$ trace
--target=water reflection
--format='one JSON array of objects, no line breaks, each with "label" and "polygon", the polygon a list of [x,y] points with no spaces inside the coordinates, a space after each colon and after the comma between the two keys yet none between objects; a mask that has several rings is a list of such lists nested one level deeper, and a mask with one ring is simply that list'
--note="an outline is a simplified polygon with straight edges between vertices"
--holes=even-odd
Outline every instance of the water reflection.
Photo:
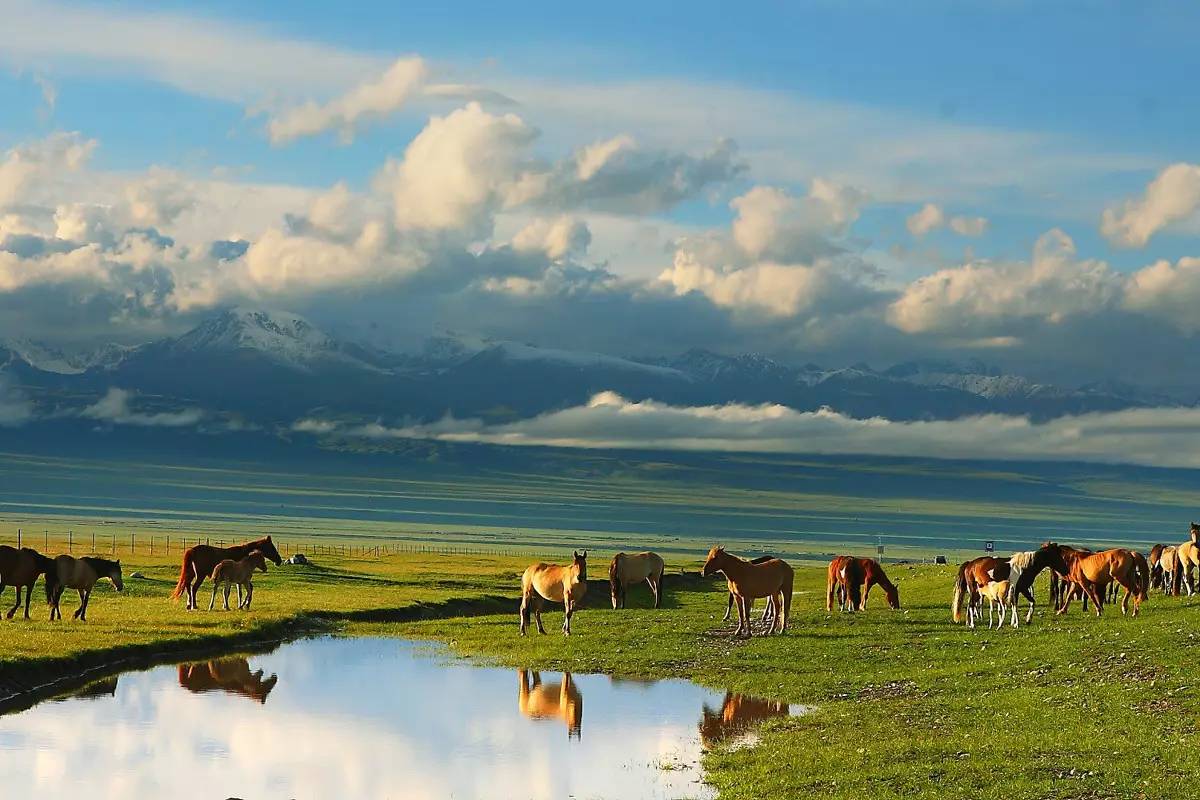
[{"label": "water reflection", "polygon": [[570,673],[564,673],[562,681],[554,683],[543,683],[540,672],[535,671],[519,670],[518,706],[521,714],[532,719],[562,720],[568,728],[568,739],[573,738],[581,739],[581,733],[583,709],[583,698]]},{"label": "water reflection", "polygon": [[[512,671],[447,660],[445,653],[418,644],[388,639],[317,639],[295,642],[253,659],[226,659],[126,673],[83,699],[69,698],[0,718],[0,781],[5,797],[173,798],[278,797],[312,800],[331,798],[535,798],[710,798],[714,793],[699,781],[703,731],[695,725],[699,709],[722,707],[722,696],[685,681],[616,682],[603,675],[518,673],[518,709],[512,703]],[[580,737],[584,695],[588,698],[588,737]],[[732,717],[744,717],[746,706],[725,700]]]},{"label": "water reflection", "polygon": [[264,680],[264,670],[260,669],[252,673],[248,660],[240,657],[232,657],[178,665],[178,684],[192,692],[201,693],[219,691],[242,696],[263,704],[278,681],[278,677],[274,674]]},{"label": "water reflection", "polygon": [[735,693],[727,692],[719,712],[704,704],[700,726],[700,735],[705,746],[709,747],[743,735],[765,720],[789,715],[790,709],[787,704]]},{"label": "water reflection", "polygon": [[59,696],[53,699],[60,700],[111,697],[115,696],[118,684],[118,676],[111,676],[106,678],[95,681],[84,686]]}]

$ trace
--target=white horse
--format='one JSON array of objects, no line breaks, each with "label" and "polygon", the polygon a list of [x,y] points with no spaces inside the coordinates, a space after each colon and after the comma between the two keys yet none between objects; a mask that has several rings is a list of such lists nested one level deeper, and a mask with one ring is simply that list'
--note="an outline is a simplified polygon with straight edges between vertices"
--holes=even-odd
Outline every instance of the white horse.
[{"label": "white horse", "polygon": [[[1037,551],[1021,551],[1013,554],[1009,560],[1010,567],[1009,590],[1007,597],[1007,603],[1011,608],[1011,625],[1015,628],[1019,628],[1019,617],[1018,610],[1020,596],[1017,589],[1022,573],[1030,567]],[[1031,622],[1035,608],[1033,589],[1031,584],[1026,592],[1026,596],[1029,601],[1029,606],[1025,621],[1027,625]]]},{"label": "white horse", "polygon": [[[1011,584],[1010,580],[1003,580],[990,582],[977,587],[982,598],[988,599],[989,604],[989,629],[993,628],[993,614],[998,606],[999,610],[996,627],[998,629],[1004,625],[1007,608],[1010,603],[1009,599]],[[974,621],[970,620],[970,627],[975,628]],[[980,609],[978,613],[980,619],[982,613]]]}]

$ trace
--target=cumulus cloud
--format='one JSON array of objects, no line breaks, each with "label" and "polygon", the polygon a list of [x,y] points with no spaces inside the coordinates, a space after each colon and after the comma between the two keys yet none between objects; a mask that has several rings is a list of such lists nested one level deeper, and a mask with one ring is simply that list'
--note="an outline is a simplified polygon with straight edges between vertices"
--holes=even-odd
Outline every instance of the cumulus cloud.
[{"label": "cumulus cloud", "polygon": [[343,94],[323,103],[310,101],[275,114],[268,120],[268,134],[272,143],[281,144],[306,136],[311,136],[335,129],[344,143],[350,142],[359,126],[369,121],[381,118],[400,109],[420,88],[429,72],[423,59],[414,56],[397,59],[383,74],[360,84]]},{"label": "cumulus cloud", "polygon": [[983,217],[956,216],[948,217],[940,206],[927,202],[923,207],[906,219],[906,226],[911,235],[920,238],[933,231],[946,227],[961,236],[968,237],[977,237],[985,234],[989,226],[988,220]]},{"label": "cumulus cloud", "polygon": [[538,218],[531,221],[513,237],[512,245],[515,250],[522,252],[542,252],[551,260],[558,260],[570,256],[579,256],[585,253],[591,240],[591,233],[586,223],[580,220],[565,216],[552,218]]},{"label": "cumulus cloud", "polygon": [[757,186],[731,201],[730,206],[737,213],[731,227],[734,240],[750,258],[784,261],[803,261],[832,252],[837,249],[829,243],[829,237],[842,234],[858,217],[866,198],[864,193],[831,181],[818,178],[812,181],[808,195],[798,198],[777,187]]},{"label": "cumulus cloud", "polygon": [[1200,332],[1200,258],[1184,257],[1173,263],[1162,259],[1130,275],[1124,294],[1124,308],[1167,320],[1178,329],[1187,333]]},{"label": "cumulus cloud", "polygon": [[0,209],[29,201],[29,193],[34,184],[46,181],[57,173],[78,170],[88,161],[96,146],[96,140],[83,138],[79,133],[58,132],[44,139],[10,149],[0,163]]},{"label": "cumulus cloud", "polygon": [[1113,244],[1126,247],[1144,247],[1153,235],[1170,224],[1193,216],[1200,207],[1200,165],[1177,163],[1162,170],[1147,186],[1142,197],[1128,200],[1118,207],[1104,210],[1101,221],[1101,232]]},{"label": "cumulus cloud", "polygon": [[203,411],[199,409],[188,409],[172,412],[139,412],[132,409],[132,401],[136,395],[130,391],[113,387],[98,401],[82,410],[79,414],[85,418],[112,424],[145,427],[185,427],[197,424],[204,416]]},{"label": "cumulus cloud", "polygon": [[1074,314],[1097,312],[1112,306],[1120,299],[1124,279],[1103,262],[1078,258],[1074,241],[1060,230],[1055,229],[1039,237],[1030,262],[1001,262],[979,261],[935,272],[911,282],[888,309],[887,318],[898,329],[911,333],[935,331],[969,333],[987,332],[1008,326],[1017,332],[1022,321],[1032,318],[1056,322]]},{"label": "cumulus cloud", "polygon": [[584,405],[505,424],[447,418],[433,424],[390,427],[377,423],[341,427],[333,423],[309,424],[311,432],[356,438],[411,438],[517,446],[652,449],[901,456],[971,459],[986,453],[989,458],[1017,460],[1071,460],[1181,467],[1200,467],[1200,408],[1152,408],[1069,416],[1038,423],[1021,416],[990,415],[947,421],[896,422],[882,418],[857,419],[826,409],[806,413],[778,404],[677,407],[654,401],[631,402],[612,392],[601,392]]}]

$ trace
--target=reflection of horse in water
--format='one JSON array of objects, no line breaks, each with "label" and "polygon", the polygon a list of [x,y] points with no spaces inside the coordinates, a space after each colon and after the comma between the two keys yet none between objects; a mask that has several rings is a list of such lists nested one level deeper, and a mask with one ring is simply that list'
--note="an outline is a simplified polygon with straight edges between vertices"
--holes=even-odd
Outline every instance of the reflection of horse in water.
[{"label": "reflection of horse in water", "polygon": [[706,704],[703,708],[700,730],[701,740],[708,747],[734,735],[742,733],[773,717],[787,716],[790,710],[788,704],[775,701],[766,700],[727,691],[720,711],[713,710]]},{"label": "reflection of horse in water", "polygon": [[193,692],[200,693],[218,691],[240,695],[263,704],[278,681],[277,675],[273,674],[264,680],[261,669],[252,672],[247,659],[237,657],[211,660],[207,662],[184,664],[178,666],[179,685]]},{"label": "reflection of horse in water", "polygon": [[576,686],[570,673],[564,673],[563,680],[559,683],[542,683],[540,673],[536,671],[531,672],[523,669],[518,671],[519,681],[519,710],[523,715],[532,719],[560,719],[568,726],[568,738],[581,738],[581,728],[583,709],[582,695]]}]

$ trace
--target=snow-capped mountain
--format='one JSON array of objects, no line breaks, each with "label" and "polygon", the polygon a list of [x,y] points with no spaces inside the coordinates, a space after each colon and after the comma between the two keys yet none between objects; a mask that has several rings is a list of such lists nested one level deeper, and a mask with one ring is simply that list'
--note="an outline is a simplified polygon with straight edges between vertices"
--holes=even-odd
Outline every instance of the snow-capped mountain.
[{"label": "snow-capped mountain", "polygon": [[885,372],[888,376],[914,384],[946,386],[968,392],[991,400],[1019,398],[1060,398],[1068,396],[1071,392],[1061,387],[1029,381],[1024,377],[1002,373],[998,370],[976,361],[960,364],[936,361],[908,362],[895,366]]},{"label": "snow-capped mountain", "polygon": [[290,312],[242,308],[233,308],[208,318],[195,328],[170,342],[169,347],[177,353],[227,353],[239,351],[252,351],[267,357],[279,364],[307,371],[324,362],[335,361],[365,369],[378,370],[367,350],[341,343],[299,315]]},{"label": "snow-capped mountain", "polygon": [[109,343],[96,348],[82,349],[69,349],[29,339],[14,339],[0,342],[0,346],[8,350],[29,365],[41,371],[65,375],[77,375],[92,369],[112,369],[136,348],[113,343]]}]

